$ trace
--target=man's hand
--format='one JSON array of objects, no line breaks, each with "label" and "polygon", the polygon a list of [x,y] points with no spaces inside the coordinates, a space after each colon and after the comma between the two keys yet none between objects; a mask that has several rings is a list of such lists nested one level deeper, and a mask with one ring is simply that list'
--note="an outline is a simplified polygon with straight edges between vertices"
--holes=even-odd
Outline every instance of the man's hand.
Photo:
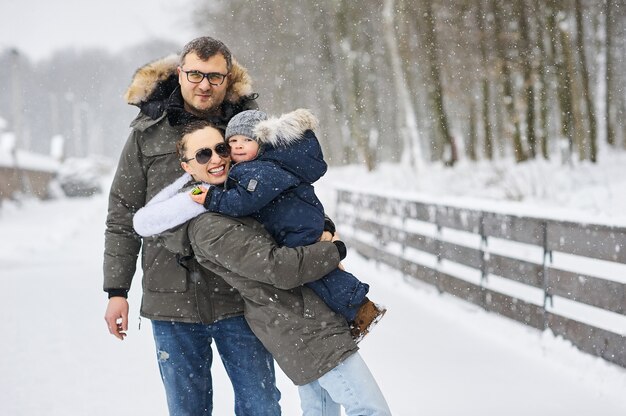
[{"label": "man's hand", "polygon": [[328,242],[332,241],[333,237],[333,235],[328,231],[323,231],[322,235],[321,236],[318,240],[319,241],[328,241]]},{"label": "man's hand", "polygon": [[[332,235],[330,231],[323,231],[323,232],[321,236],[318,240],[319,241],[326,241],[331,242],[335,241],[340,240],[340,239],[337,232],[333,233]],[[345,270],[344,266],[340,263],[339,263],[338,267],[340,270],[345,271]]]},{"label": "man's hand", "polygon": [[119,296],[111,297],[108,303],[104,318],[107,324],[109,332],[117,338],[123,341],[126,336],[126,332],[128,329],[128,319],[129,305],[127,299]]},{"label": "man's hand", "polygon": [[[332,236],[331,240],[329,241],[335,241],[340,240],[339,236],[337,232],[335,232]],[[345,271],[345,268],[342,263],[339,263],[338,265],[338,269]],[[324,233],[330,233],[326,231],[325,231]]]}]

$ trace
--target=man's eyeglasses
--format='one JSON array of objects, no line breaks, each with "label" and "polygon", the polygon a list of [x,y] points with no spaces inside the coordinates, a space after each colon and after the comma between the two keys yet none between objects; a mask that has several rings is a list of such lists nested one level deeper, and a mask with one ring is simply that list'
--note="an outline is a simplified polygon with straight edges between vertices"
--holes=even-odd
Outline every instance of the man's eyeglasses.
[{"label": "man's eyeglasses", "polygon": [[198,84],[202,82],[206,78],[211,86],[218,86],[222,85],[225,79],[228,74],[223,74],[215,72],[208,73],[204,73],[196,70],[192,70],[186,71],[181,68],[180,70],[185,73],[189,82]]},{"label": "man's eyeglasses", "polygon": [[214,149],[208,148],[203,148],[197,151],[194,158],[186,159],[181,160],[186,163],[190,161],[195,159],[197,163],[203,165],[209,162],[211,158],[214,150],[219,157],[226,158],[230,156],[230,146],[226,143],[218,143]]}]

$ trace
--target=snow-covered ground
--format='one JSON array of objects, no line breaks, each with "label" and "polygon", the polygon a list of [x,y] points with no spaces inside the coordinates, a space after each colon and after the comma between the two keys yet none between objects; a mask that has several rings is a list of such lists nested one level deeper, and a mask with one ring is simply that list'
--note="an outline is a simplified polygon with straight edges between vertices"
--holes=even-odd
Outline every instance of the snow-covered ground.
[{"label": "snow-covered ground", "polygon": [[[0,415],[24,416],[57,415],[167,415],[165,400],[158,372],[149,322],[144,320],[138,330],[139,278],[131,291],[131,330],[123,343],[108,334],[103,320],[106,298],[101,289],[104,220],[106,215],[106,195],[97,195],[91,198],[4,203],[0,209],[0,305],[2,342],[0,348]],[[626,415],[626,370],[581,352],[548,332],[542,333],[446,295],[351,253],[344,263],[349,270],[371,284],[371,298],[388,306],[389,312],[374,332],[361,343],[362,353],[387,397],[394,415],[575,415]],[[584,165],[570,171],[544,162],[519,168],[523,179],[515,183],[514,164],[497,172],[486,166],[461,166],[453,171],[433,167],[416,178],[402,168],[384,165],[378,174],[366,174],[359,168],[332,169],[317,188],[330,212],[334,205],[329,183],[335,181],[368,188],[408,190],[437,199],[506,208],[510,205],[498,200],[514,182],[527,202],[511,204],[513,208],[536,213],[621,221],[626,203],[623,174],[625,155],[616,155],[600,167]],[[232,415],[232,390],[218,359],[215,363],[215,415]],[[279,377],[284,415],[299,414],[298,392],[281,373]]]}]

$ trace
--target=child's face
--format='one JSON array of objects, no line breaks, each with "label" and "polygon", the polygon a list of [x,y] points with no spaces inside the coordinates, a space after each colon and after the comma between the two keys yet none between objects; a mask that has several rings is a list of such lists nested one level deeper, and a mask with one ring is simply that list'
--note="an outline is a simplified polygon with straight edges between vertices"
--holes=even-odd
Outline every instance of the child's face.
[{"label": "child's face", "polygon": [[231,149],[231,158],[234,162],[238,162],[249,161],[255,159],[258,153],[259,149],[259,144],[254,140],[248,137],[241,135],[235,135],[227,139]]}]

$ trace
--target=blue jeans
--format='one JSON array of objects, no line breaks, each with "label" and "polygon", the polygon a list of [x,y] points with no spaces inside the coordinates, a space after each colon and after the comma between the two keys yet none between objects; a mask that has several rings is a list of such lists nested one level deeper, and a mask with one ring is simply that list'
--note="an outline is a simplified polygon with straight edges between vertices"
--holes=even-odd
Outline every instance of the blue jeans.
[{"label": "blue jeans", "polygon": [[221,320],[209,325],[152,320],[152,323],[159,367],[165,389],[170,416],[208,416],[212,414],[213,403],[212,398],[213,394],[211,372],[211,366],[213,357],[211,344],[214,339],[218,351],[234,389],[235,407],[235,416],[281,415],[281,411],[279,403],[280,393],[276,387],[273,358],[251,331],[243,316],[238,316]]},{"label": "blue jeans", "polygon": [[335,269],[321,279],[308,283],[305,285],[311,289],[328,305],[331,310],[341,315],[349,322],[354,320],[360,306],[363,303],[370,286],[358,280],[355,276],[348,272],[339,269]]},{"label": "blue jeans", "polygon": [[315,381],[298,387],[300,397],[303,416],[339,416],[342,405],[347,416],[391,416],[391,412],[381,391],[363,359],[357,352]]}]

